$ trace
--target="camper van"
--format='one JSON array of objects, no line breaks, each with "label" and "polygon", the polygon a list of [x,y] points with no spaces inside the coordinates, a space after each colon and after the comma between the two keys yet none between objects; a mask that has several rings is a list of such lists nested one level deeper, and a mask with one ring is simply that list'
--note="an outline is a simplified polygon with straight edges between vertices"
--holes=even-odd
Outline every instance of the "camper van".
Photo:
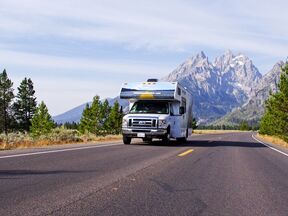
[{"label": "camper van", "polygon": [[187,138],[192,132],[192,96],[185,87],[181,86],[178,82],[160,82],[156,79],[148,79],[147,82],[128,83],[124,83],[121,89],[120,96],[121,99],[127,99],[129,102],[129,112],[123,117],[122,128],[123,140],[124,144],[130,144],[133,137],[134,138],[139,138],[146,142],[152,142],[153,138],[161,139],[164,143],[168,143],[172,138],[182,142],[185,142]]}]

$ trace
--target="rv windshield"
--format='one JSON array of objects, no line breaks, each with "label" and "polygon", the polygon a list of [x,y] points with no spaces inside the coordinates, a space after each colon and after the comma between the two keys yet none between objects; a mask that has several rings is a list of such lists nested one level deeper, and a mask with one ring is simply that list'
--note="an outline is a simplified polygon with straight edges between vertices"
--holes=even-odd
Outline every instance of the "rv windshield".
[{"label": "rv windshield", "polygon": [[136,101],[130,111],[130,113],[147,113],[164,114],[169,114],[169,107],[168,102],[160,101]]}]

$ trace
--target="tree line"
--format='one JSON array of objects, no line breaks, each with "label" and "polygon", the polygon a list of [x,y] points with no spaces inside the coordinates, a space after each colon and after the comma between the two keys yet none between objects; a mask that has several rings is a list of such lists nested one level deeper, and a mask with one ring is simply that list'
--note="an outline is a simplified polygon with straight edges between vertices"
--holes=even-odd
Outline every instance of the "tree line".
[{"label": "tree line", "polygon": [[280,77],[280,81],[278,85],[278,89],[276,93],[272,94],[266,102],[266,107],[265,112],[261,120],[260,124],[260,128],[259,132],[262,134],[272,135],[277,136],[283,139],[288,143],[288,60],[282,68],[282,72]]},{"label": "tree line", "polygon": [[121,131],[121,127],[123,114],[122,109],[117,100],[112,107],[110,106],[107,99],[102,103],[99,96],[95,96],[92,101],[91,105],[87,104],[82,114],[78,128],[81,133],[91,133],[96,135],[119,134]]},{"label": "tree line", "polygon": [[200,125],[197,127],[198,129],[209,130],[234,130],[247,131],[251,130],[256,131],[259,129],[259,123],[258,125],[256,121],[254,124],[251,124],[251,122],[245,121],[244,120],[239,123],[240,124],[230,125],[224,125],[226,124],[218,125]]},{"label": "tree line", "polygon": [[3,131],[6,135],[10,132],[14,132],[18,131],[25,132],[31,132],[34,136],[40,135],[44,133],[50,132],[55,125],[49,112],[47,107],[43,101],[37,106],[37,103],[35,94],[34,85],[31,79],[25,77],[21,82],[17,89],[18,91],[16,95],[14,95],[13,82],[9,78],[5,69],[0,74],[0,132],[3,133]]},{"label": "tree line", "polygon": [[[54,128],[62,125],[58,125],[53,121],[46,105],[43,101],[37,104],[33,81],[29,78],[24,78],[17,89],[18,90],[16,95],[14,95],[13,82],[9,78],[5,69],[0,74],[0,133],[4,133],[6,134],[13,132],[20,132],[31,133],[31,135],[36,137],[50,133]],[[107,100],[102,103],[99,96],[95,96],[92,101],[91,105],[87,104],[84,110],[79,124],[74,122],[72,123],[65,123],[64,126],[69,129],[76,129],[81,133],[92,133],[96,135],[119,134],[121,130],[121,123],[123,114],[118,102],[116,101],[113,106],[110,106]]]}]

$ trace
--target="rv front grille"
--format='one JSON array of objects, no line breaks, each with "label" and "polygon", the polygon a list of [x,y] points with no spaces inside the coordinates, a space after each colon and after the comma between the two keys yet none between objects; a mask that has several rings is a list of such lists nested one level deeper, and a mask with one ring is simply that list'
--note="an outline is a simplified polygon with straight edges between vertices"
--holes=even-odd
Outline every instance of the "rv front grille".
[{"label": "rv front grille", "polygon": [[[155,119],[132,119],[131,125],[132,127],[145,128],[153,128],[157,127],[157,120]],[[129,125],[130,127],[130,124]]]},{"label": "rv front grille", "polygon": [[141,129],[143,130],[139,129],[134,129],[136,130],[132,130],[132,132],[139,133],[144,133],[151,132],[151,130],[149,130]]}]

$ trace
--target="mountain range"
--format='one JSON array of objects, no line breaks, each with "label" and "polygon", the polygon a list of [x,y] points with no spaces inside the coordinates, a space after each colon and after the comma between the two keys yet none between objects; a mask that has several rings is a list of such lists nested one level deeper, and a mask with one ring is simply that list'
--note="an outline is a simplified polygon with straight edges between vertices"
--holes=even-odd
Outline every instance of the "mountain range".
[{"label": "mountain range", "polygon": [[[74,122],[78,123],[80,121],[82,113],[86,106],[86,104],[92,105],[90,104],[93,102],[88,102],[83,104],[82,104],[64,113],[53,117],[53,120],[58,124],[63,124],[67,122],[71,122],[70,123]],[[128,108],[129,104],[127,100],[119,99],[121,98],[118,97],[114,98],[107,98],[109,105],[111,106],[117,101],[119,102],[120,106],[124,107],[123,108],[123,112],[128,111]],[[105,100],[101,100],[102,103]]]},{"label": "mountain range", "polygon": [[[173,71],[169,74],[160,80],[172,82],[178,81],[186,87],[193,94],[193,113],[199,123],[219,125],[226,124],[239,124],[239,121],[246,120],[252,123],[257,123],[264,111],[264,101],[268,98],[271,91],[276,92],[281,72],[281,67],[285,63],[282,61],[277,62],[270,71],[263,76],[249,58],[245,55],[240,53],[235,55],[229,50],[222,55],[216,58],[211,62],[203,51],[188,59],[181,64]],[[78,122],[85,105],[84,104],[53,118],[58,123],[71,122],[73,121]],[[108,99],[111,106],[117,99],[122,106],[127,108],[128,102],[117,98]]]},{"label": "mountain range", "polygon": [[262,78],[259,82],[254,89],[254,93],[249,99],[248,101],[241,106],[235,109],[231,112],[210,124],[217,125],[228,125],[226,124],[234,125],[238,124],[243,120],[247,121],[251,125],[258,125],[259,121],[264,113],[265,107],[265,102],[269,97],[271,93],[275,93],[277,91],[281,73],[281,68],[284,64],[283,60],[275,64],[273,68],[266,74]]}]

